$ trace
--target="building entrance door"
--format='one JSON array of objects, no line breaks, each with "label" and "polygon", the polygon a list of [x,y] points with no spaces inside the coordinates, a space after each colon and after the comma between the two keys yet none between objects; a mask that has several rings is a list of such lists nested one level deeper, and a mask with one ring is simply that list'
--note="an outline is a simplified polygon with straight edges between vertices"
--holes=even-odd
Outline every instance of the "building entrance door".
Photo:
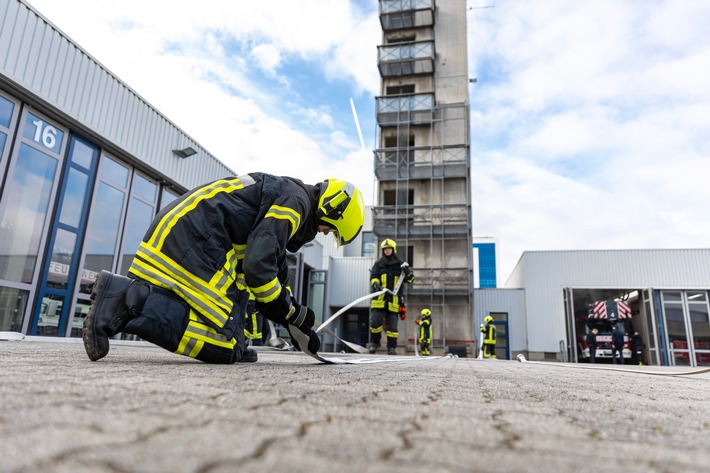
[{"label": "building entrance door", "polygon": [[495,352],[497,359],[510,359],[510,352],[508,330],[508,312],[490,312],[490,314],[494,320],[494,324],[496,329],[496,337]]}]

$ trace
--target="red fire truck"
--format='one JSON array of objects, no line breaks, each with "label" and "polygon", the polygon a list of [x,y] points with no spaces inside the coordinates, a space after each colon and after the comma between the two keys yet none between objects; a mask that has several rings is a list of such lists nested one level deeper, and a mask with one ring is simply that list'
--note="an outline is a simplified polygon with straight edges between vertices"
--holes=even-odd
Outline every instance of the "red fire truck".
[{"label": "red fire truck", "polygon": [[622,300],[610,300],[598,301],[594,302],[588,305],[588,315],[586,325],[586,332],[583,340],[581,340],[582,351],[581,355],[584,360],[588,361],[590,357],[589,347],[586,340],[586,334],[597,328],[598,332],[596,339],[597,345],[595,359],[611,359],[611,350],[612,330],[614,326],[618,326],[624,335],[624,344],[622,353],[625,360],[630,360],[632,353],[630,345],[630,340],[627,334],[631,319],[631,309],[628,303]]}]

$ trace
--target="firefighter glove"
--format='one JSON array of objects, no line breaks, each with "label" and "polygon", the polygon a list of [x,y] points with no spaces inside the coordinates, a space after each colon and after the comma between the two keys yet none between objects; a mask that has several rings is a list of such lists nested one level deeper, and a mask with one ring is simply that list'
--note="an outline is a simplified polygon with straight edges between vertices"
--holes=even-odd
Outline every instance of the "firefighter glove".
[{"label": "firefighter glove", "polygon": [[415,324],[419,325],[420,324],[420,320],[419,319],[415,319]]},{"label": "firefighter glove", "polygon": [[405,320],[406,318],[406,307],[402,305],[399,310],[399,316],[400,320]]},{"label": "firefighter glove", "polygon": [[316,354],[320,348],[320,340],[317,333],[311,329],[307,329],[304,331],[300,328],[294,325],[287,325],[286,327],[291,337],[292,343],[297,350],[310,354]]},{"label": "firefighter glove", "polygon": [[372,286],[375,291],[379,291],[382,290],[382,286],[380,282],[381,281],[375,281],[372,285]]},{"label": "firefighter glove", "polygon": [[292,325],[298,328],[302,331],[306,333],[312,328],[315,322],[315,315],[313,311],[305,305],[301,305],[294,302],[292,305],[292,309],[286,319],[287,325]]}]

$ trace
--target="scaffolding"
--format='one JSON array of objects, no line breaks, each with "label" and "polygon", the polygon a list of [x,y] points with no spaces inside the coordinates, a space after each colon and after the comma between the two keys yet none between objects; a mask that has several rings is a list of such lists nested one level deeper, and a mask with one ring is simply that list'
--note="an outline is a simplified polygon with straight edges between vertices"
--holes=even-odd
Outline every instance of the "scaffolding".
[{"label": "scaffolding", "polygon": [[[450,28],[458,20],[456,13],[459,8],[465,21],[465,0],[448,2],[446,9],[436,7],[433,0],[380,0],[380,11],[384,45],[378,49],[378,66],[381,77],[381,96],[377,97],[378,148],[374,152],[374,170],[378,182],[377,205],[373,209],[373,230],[378,239],[393,238],[397,241],[400,256],[408,261],[415,272],[416,279],[405,295],[408,307],[416,311],[428,306],[435,315],[436,338],[451,351],[460,352],[462,345],[469,353],[473,353],[472,300],[473,295],[471,202],[468,85],[466,69],[466,47],[446,48],[465,40],[465,28]],[[435,67],[442,62],[447,65],[446,78]],[[458,77],[450,75],[452,71],[463,71]],[[464,38],[452,37],[460,32],[464,30]],[[439,39],[444,45],[435,46]]]}]

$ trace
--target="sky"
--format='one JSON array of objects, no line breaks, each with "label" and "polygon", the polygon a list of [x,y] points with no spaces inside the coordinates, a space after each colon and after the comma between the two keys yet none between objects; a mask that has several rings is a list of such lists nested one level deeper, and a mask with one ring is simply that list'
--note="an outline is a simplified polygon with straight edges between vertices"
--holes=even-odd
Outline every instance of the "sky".
[{"label": "sky", "polygon": [[[469,77],[477,79],[470,87],[473,236],[495,236],[499,250],[499,285],[503,285],[524,251],[592,249],[708,248],[710,233],[710,21],[710,2],[703,0],[535,0],[467,0]],[[274,0],[267,2],[220,0],[122,0],[28,0],[39,12],[217,158],[238,173],[261,171],[297,177],[311,184],[330,176],[350,180],[362,189],[367,204],[374,204],[375,97],[380,94],[376,50],[382,39],[376,0]]]}]

